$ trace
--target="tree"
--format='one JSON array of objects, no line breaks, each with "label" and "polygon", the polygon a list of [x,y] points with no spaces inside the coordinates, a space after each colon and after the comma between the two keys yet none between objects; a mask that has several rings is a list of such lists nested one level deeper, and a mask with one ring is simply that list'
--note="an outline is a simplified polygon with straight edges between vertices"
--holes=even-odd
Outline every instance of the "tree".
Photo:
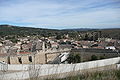
[{"label": "tree", "polygon": [[88,34],[85,34],[84,40],[88,40],[89,39]]},{"label": "tree", "polygon": [[98,60],[98,57],[96,55],[92,55],[91,58],[92,62],[94,60]]},{"label": "tree", "polygon": [[62,39],[62,36],[61,35],[57,35],[56,38],[57,39]]},{"label": "tree", "polygon": [[14,43],[16,43],[20,40],[16,39],[11,39],[11,41]]},{"label": "tree", "polygon": [[81,61],[81,59],[80,54],[76,54],[75,57],[75,63],[80,63]]},{"label": "tree", "polygon": [[81,62],[81,58],[80,54],[70,54],[67,60],[69,64],[70,63],[80,63]]}]

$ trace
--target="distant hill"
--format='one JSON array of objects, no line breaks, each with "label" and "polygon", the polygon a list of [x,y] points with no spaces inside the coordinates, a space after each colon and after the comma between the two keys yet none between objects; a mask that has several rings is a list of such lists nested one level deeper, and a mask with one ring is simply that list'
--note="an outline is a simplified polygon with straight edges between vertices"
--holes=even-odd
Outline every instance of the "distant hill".
[{"label": "distant hill", "polygon": [[98,29],[84,28],[78,28],[76,29],[65,29],[63,30],[70,31],[75,31],[87,33],[96,32],[101,32],[101,37],[108,38],[119,39],[120,41],[120,28],[112,28],[102,29]]},{"label": "distant hill", "polygon": [[[73,36],[71,37],[76,37],[77,39],[77,36],[76,35],[79,35],[79,34],[78,33],[79,33],[83,34],[82,33],[82,32],[86,33],[93,32],[98,32],[96,31],[100,32],[99,31],[101,32],[101,36],[103,37],[107,37],[111,38],[120,39],[120,28],[116,28],[106,29],[93,29],[85,28],[71,29],[65,29],[61,30],[53,29],[47,29],[39,28],[25,27],[16,26],[8,25],[0,25],[0,36],[13,35],[25,36],[28,35],[37,35],[46,37],[51,36],[61,35],[62,36],[65,34],[69,34]],[[77,34],[76,31],[77,32],[78,32]]]},{"label": "distant hill", "polygon": [[71,31],[86,31],[97,30],[97,29],[85,28],[77,28],[73,29],[64,29],[62,30]]},{"label": "distant hill", "polygon": [[118,39],[120,40],[120,28],[112,28],[108,29],[102,29],[100,30],[102,34],[102,37],[107,37],[111,38]]},{"label": "distant hill", "polygon": [[53,35],[59,31],[60,30],[50,29],[37,28],[25,27],[16,26],[8,25],[0,25],[0,35],[22,35],[20,36],[25,35],[41,35],[42,36]]}]

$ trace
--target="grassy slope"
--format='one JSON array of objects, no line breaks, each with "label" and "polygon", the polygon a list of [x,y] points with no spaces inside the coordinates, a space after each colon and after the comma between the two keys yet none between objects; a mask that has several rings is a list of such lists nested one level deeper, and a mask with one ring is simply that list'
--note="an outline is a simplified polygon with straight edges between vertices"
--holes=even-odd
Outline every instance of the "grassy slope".
[{"label": "grassy slope", "polygon": [[109,71],[100,71],[88,73],[83,74],[75,76],[68,77],[61,79],[46,79],[49,80],[120,80],[120,70],[111,70]]}]

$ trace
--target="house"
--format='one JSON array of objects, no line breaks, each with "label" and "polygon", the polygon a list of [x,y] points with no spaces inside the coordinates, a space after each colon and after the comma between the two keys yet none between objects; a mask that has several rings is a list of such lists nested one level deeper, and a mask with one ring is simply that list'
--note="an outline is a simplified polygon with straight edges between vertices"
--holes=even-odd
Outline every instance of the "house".
[{"label": "house", "polygon": [[82,46],[82,48],[90,48],[92,43],[93,42],[87,41],[81,41],[80,43]]},{"label": "house", "polygon": [[117,49],[113,46],[108,46],[104,48],[106,49],[110,49],[114,50]]},{"label": "house", "polygon": [[21,44],[15,44],[14,48],[15,47],[19,49],[21,48]]},{"label": "house", "polygon": [[6,48],[2,46],[1,48],[0,46],[0,53],[3,54],[7,53],[7,52]]},{"label": "house", "polygon": [[26,44],[22,44],[21,46],[21,50],[29,50],[30,48],[31,47]]},{"label": "house", "polygon": [[66,49],[64,48],[71,49],[72,47],[72,45],[66,44],[61,44],[63,45],[59,45],[60,50],[61,49]]},{"label": "house", "polygon": [[14,47],[10,47],[7,51],[6,55],[7,54],[9,55],[7,56],[12,56],[16,55],[18,49]]},{"label": "house", "polygon": [[115,50],[116,49],[114,45],[114,43],[110,42],[106,45],[105,49],[110,49]]},{"label": "house", "polygon": [[9,40],[5,40],[4,43],[5,46],[10,46],[8,47],[12,46],[16,45]]},{"label": "house", "polygon": [[39,50],[37,51],[42,50],[43,42],[41,41],[37,41],[36,44],[36,50]]},{"label": "house", "polygon": [[52,43],[51,42],[51,47],[54,48],[58,48],[58,45],[60,45],[56,42]]}]

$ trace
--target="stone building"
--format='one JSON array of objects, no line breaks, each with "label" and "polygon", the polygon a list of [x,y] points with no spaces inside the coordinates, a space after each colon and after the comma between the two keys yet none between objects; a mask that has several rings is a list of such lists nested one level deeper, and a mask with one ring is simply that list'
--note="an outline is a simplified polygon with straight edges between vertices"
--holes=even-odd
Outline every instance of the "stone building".
[{"label": "stone building", "polygon": [[[11,47],[9,51],[10,53],[3,54],[5,53],[0,54],[0,62],[4,62],[10,64],[30,64],[34,63],[35,64],[44,64],[50,61],[54,60],[54,58],[55,58],[61,53],[63,49],[61,47],[61,52],[59,48],[59,51],[58,49],[54,50],[48,49],[45,48],[45,42],[42,42],[41,44],[41,41],[39,45],[43,45],[40,47],[38,47],[36,51],[36,46],[35,44],[35,47],[32,48],[35,48],[35,50],[33,51],[23,51],[11,50]],[[38,50],[38,49],[42,49],[40,50]],[[65,49],[64,50],[65,52]]]},{"label": "stone building", "polygon": [[32,52],[27,50],[27,51],[22,50],[24,51],[17,51],[19,50],[12,48],[14,47],[9,48],[9,51],[8,49],[6,53],[4,53],[1,51],[3,53],[0,53],[0,62],[5,62],[9,64],[28,64],[33,63],[38,64],[42,64],[46,63],[45,60],[45,51],[44,53],[45,49],[44,51],[45,47],[44,49],[45,46],[43,41],[43,43],[42,46],[43,44],[41,51],[39,51],[37,50]]},{"label": "stone building", "polygon": [[41,52],[32,52],[34,53],[26,52],[21,52],[18,54],[11,55],[5,54],[0,54],[0,62],[5,62],[9,64],[28,64],[32,63],[41,64],[45,64],[46,63],[45,60],[45,53]]}]

